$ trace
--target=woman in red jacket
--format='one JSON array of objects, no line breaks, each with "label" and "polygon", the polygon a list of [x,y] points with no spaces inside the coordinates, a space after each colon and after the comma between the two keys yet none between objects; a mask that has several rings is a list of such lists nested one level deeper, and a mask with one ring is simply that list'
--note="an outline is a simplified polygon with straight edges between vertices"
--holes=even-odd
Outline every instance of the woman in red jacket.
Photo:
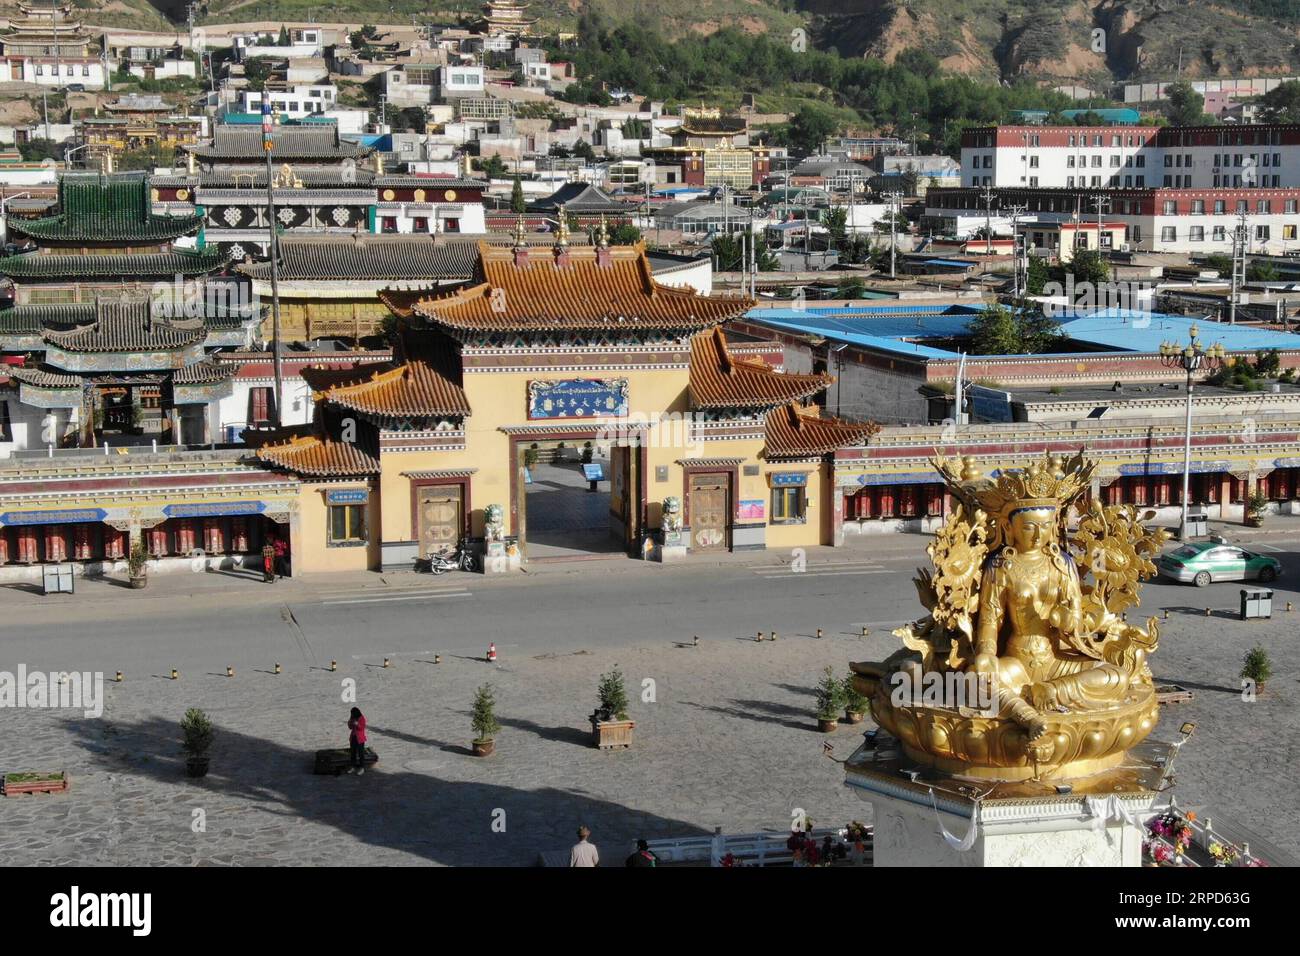
[{"label": "woman in red jacket", "polygon": [[354,706],[351,710],[348,726],[350,730],[350,746],[351,766],[348,772],[360,775],[364,773],[364,763],[365,747],[367,739],[366,732],[366,719],[358,707]]}]

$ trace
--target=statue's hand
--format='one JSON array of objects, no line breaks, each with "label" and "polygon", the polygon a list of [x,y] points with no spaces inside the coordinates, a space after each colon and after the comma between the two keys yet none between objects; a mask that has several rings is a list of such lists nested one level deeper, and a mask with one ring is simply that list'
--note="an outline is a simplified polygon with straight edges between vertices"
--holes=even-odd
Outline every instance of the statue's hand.
[{"label": "statue's hand", "polygon": [[1030,686],[1030,696],[1032,705],[1039,711],[1056,709],[1059,705],[1056,688],[1053,684],[1045,682],[1036,682]]}]

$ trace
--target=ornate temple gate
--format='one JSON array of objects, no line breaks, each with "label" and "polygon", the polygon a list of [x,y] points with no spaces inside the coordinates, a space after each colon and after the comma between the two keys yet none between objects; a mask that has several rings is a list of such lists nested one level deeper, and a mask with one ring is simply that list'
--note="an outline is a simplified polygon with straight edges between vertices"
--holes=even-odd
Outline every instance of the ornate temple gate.
[{"label": "ornate temple gate", "polygon": [[725,473],[706,473],[690,475],[686,512],[691,532],[691,550],[699,552],[726,551],[730,546],[731,501],[730,475]]}]

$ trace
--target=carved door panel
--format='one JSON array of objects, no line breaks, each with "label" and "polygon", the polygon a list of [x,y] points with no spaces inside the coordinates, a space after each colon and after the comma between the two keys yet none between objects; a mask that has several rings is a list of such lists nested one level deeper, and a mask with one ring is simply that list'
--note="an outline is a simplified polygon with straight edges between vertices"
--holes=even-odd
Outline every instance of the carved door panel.
[{"label": "carved door panel", "polygon": [[418,493],[419,554],[423,559],[446,548],[455,548],[459,542],[462,526],[462,494],[459,486],[439,486],[420,489]]},{"label": "carved door panel", "polygon": [[690,482],[689,517],[691,532],[691,546],[693,551],[719,551],[727,549],[730,526],[730,500],[729,477],[725,475],[692,475]]}]

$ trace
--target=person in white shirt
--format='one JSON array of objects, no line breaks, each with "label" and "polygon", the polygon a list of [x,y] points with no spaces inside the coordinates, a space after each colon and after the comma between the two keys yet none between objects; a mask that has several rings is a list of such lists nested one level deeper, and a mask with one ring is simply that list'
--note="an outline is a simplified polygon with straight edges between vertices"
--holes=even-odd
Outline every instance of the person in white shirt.
[{"label": "person in white shirt", "polygon": [[591,831],[587,826],[580,826],[578,830],[578,842],[571,848],[570,867],[596,867],[599,863],[599,856],[596,846],[588,841]]}]

